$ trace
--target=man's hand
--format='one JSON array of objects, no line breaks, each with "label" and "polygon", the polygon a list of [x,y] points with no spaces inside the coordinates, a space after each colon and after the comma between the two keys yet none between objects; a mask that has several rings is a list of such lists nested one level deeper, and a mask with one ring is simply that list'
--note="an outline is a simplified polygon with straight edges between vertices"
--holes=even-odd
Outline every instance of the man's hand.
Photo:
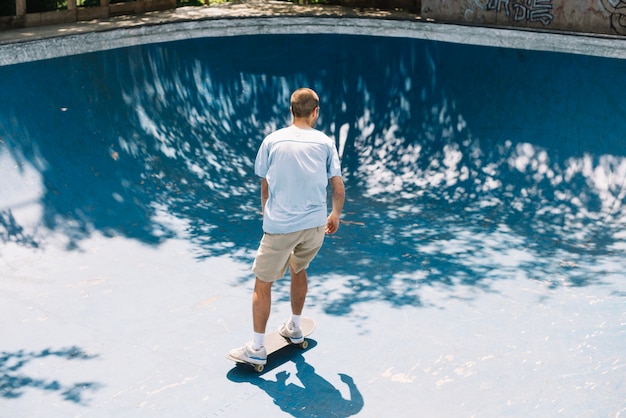
[{"label": "man's hand", "polygon": [[328,217],[326,226],[325,231],[326,234],[333,234],[338,230],[339,226],[339,216],[335,215],[332,212]]},{"label": "man's hand", "polygon": [[339,229],[340,216],[343,208],[345,197],[345,189],[341,176],[334,176],[330,178],[330,182],[332,189],[332,210],[330,215],[328,216],[326,228],[325,230],[326,234],[333,234]]}]

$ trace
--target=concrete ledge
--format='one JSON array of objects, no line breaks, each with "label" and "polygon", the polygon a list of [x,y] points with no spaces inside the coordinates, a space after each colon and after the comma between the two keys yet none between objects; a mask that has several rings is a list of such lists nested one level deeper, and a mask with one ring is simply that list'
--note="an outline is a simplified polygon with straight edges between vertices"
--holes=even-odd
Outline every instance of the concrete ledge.
[{"label": "concrete ledge", "polygon": [[145,10],[146,12],[153,11],[173,9],[177,8],[176,7],[176,0],[146,0],[142,3],[144,3]]},{"label": "concrete ledge", "polygon": [[122,3],[118,3],[110,4],[109,7],[110,16],[119,16],[127,14],[135,14],[142,13],[144,8],[142,3],[134,2],[126,2]]},{"label": "concrete ledge", "polygon": [[19,17],[15,16],[2,16],[4,17],[0,17],[0,28],[9,29],[17,28],[19,27],[23,27],[25,18],[22,16]]},{"label": "concrete ledge", "polygon": [[458,43],[532,50],[540,50],[626,59],[626,40],[583,36],[570,36],[562,34],[521,32],[516,30],[470,27],[412,21],[404,21],[366,18],[324,17],[259,17],[192,20],[169,23],[163,22],[123,28],[110,27],[106,30],[0,45],[0,65],[7,65],[146,44],[197,38],[268,34],[289,34],[322,33],[413,38]]},{"label": "concrete ledge", "polygon": [[53,24],[58,23],[66,23],[75,22],[77,19],[77,15],[76,10],[60,10],[56,11],[39,13],[30,13],[25,15],[24,22],[25,26],[36,26]]},{"label": "concrete ledge", "polygon": [[88,20],[108,18],[109,16],[109,7],[78,7],[77,10],[77,20]]}]

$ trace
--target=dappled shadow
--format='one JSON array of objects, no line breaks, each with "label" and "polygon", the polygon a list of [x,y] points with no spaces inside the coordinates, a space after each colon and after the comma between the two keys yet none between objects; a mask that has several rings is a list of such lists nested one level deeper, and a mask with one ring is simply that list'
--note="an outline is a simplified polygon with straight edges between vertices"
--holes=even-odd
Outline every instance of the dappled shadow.
[{"label": "dappled shadow", "polygon": [[27,247],[37,248],[39,245],[34,235],[25,232],[24,227],[17,222],[11,210],[7,210],[5,211],[0,211],[0,241],[5,242],[14,242]]},{"label": "dappled shadow", "polygon": [[[288,346],[281,360],[275,360],[271,355],[270,358],[276,365],[284,363],[288,359],[294,363],[297,371],[293,377],[287,371],[281,371],[276,374],[274,380],[265,377],[268,370],[261,375],[257,374],[250,368],[241,365],[232,369],[227,376],[231,381],[250,383],[268,394],[282,411],[296,417],[347,417],[355,415],[363,409],[364,400],[352,377],[346,374],[339,373],[340,380],[344,383],[349,394],[349,398],[344,398],[340,390],[316,372],[314,367],[307,363],[302,353],[293,354],[296,349]],[[287,381],[295,376],[299,384]],[[316,344],[314,340],[309,340],[312,348]],[[281,352],[273,354],[280,357]]]},{"label": "dappled shadow", "polygon": [[[419,290],[426,286],[467,286],[490,292],[490,281],[518,277],[580,287],[599,282],[624,266],[615,263],[626,228],[626,161],[620,129],[626,109],[619,95],[625,82],[619,60],[449,44],[419,40],[329,35],[297,35],[201,39],[129,48],[0,68],[0,144],[20,168],[26,164],[42,173],[42,225],[67,237],[70,250],[96,231],[107,236],[125,236],[154,246],[176,235],[193,241],[197,259],[228,254],[248,264],[260,237],[258,182],[252,171],[257,147],[268,132],[289,123],[288,100],[293,87],[305,85],[316,89],[321,97],[320,127],[336,139],[343,165],[348,196],[342,229],[329,239],[311,269],[317,290],[311,294],[330,313],[342,314],[361,301],[378,300],[397,305],[423,305]],[[12,208],[3,208],[4,240],[38,245]],[[596,264],[595,275],[587,267]]]},{"label": "dappled shadow", "polygon": [[19,398],[29,389],[36,389],[48,392],[58,392],[64,400],[80,404],[85,404],[84,392],[98,390],[101,385],[95,382],[80,382],[69,385],[64,384],[55,379],[47,379],[39,377],[32,377],[24,373],[22,369],[27,367],[31,362],[50,357],[55,357],[69,361],[94,359],[96,356],[85,354],[78,346],[57,350],[46,349],[39,352],[29,352],[21,351],[9,353],[10,352],[0,352],[0,396],[9,399]]}]

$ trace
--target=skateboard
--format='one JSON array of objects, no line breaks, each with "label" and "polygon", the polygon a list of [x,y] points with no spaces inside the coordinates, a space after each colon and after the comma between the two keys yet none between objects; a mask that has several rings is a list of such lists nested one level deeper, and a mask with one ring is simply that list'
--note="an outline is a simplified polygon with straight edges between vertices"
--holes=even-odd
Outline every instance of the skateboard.
[{"label": "skateboard", "polygon": [[[300,343],[296,344],[292,344],[290,340],[280,335],[278,331],[274,331],[274,332],[267,334],[265,340],[265,346],[268,358],[269,359],[270,355],[289,345],[295,345],[304,350],[310,345],[306,338]],[[300,326],[304,337],[311,335],[315,329],[316,325],[314,320],[310,318],[305,317],[301,318]],[[250,365],[256,372],[260,373],[264,370],[265,366],[251,363],[235,358],[228,354],[226,358],[237,363]]]}]

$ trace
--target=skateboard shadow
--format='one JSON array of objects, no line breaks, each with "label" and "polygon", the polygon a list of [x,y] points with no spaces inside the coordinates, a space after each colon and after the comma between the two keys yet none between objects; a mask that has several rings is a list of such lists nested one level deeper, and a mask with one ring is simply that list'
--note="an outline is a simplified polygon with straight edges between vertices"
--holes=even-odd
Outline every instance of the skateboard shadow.
[{"label": "skateboard shadow", "polygon": [[[244,364],[238,364],[228,372],[227,377],[231,381],[240,383],[245,382],[250,383],[266,392],[283,411],[295,417],[348,417],[356,414],[363,408],[364,400],[353,379],[345,374],[339,373],[340,379],[348,388],[350,395],[350,399],[345,399],[338,388],[315,372],[315,368],[305,361],[303,353],[318,345],[315,340],[309,339],[309,347],[304,350],[294,346],[288,346],[269,357],[267,365],[262,373],[257,373],[250,367]],[[297,367],[296,376],[303,386],[287,383],[290,373],[285,371],[281,371],[275,375],[276,381],[267,379],[262,376],[287,361],[293,361]]]}]

